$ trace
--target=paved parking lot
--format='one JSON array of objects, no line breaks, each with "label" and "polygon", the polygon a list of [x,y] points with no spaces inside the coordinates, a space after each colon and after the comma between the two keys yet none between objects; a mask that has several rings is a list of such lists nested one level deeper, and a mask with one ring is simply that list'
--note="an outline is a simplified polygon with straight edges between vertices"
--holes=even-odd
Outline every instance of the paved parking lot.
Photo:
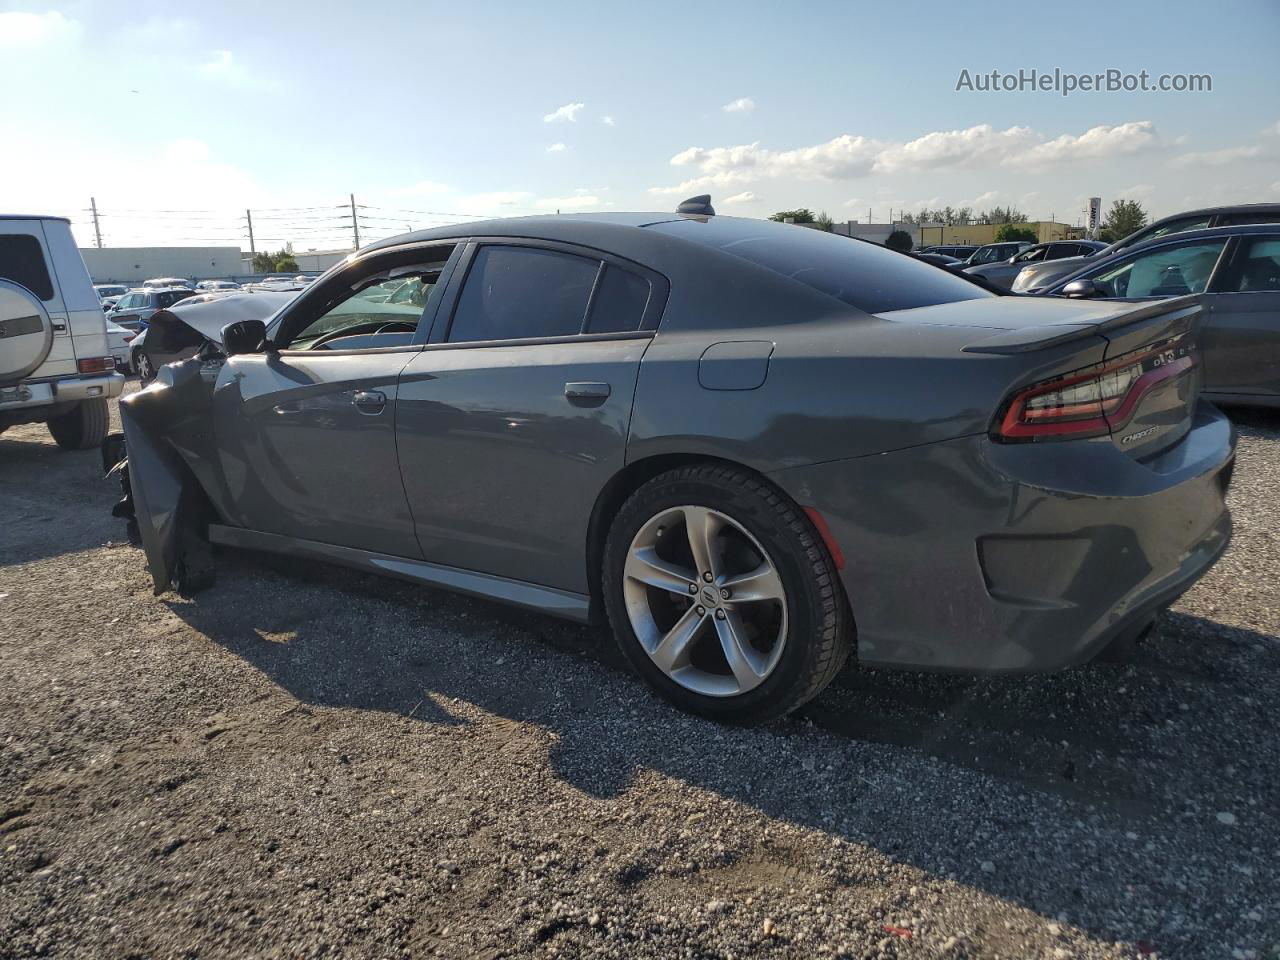
[{"label": "paved parking lot", "polygon": [[676,712],[652,698],[597,634],[556,620],[317,565],[220,553],[218,586],[192,600],[152,595],[141,555],[108,512],[116,487],[99,479],[97,453],[59,453],[41,427],[10,428],[0,442],[0,957],[444,956],[801,957],[1280,957],[1280,417],[1244,415],[1232,503],[1237,533],[1227,556],[1127,663],[1098,663],[1051,677],[988,680],[849,671],[801,715],[763,730],[726,729]]}]

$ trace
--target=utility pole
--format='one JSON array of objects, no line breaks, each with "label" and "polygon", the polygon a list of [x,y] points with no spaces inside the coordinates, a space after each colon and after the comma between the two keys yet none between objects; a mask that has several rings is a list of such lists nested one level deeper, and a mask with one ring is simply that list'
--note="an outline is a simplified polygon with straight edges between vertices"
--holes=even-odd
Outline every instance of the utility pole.
[{"label": "utility pole", "polygon": [[92,216],[95,234],[96,246],[99,250],[103,246],[101,236],[98,212],[96,208],[96,202],[95,198],[91,197],[91,206]]},{"label": "utility pole", "polygon": [[354,249],[359,249],[360,245],[357,210],[353,192],[350,196],[350,206],[353,223]]},{"label": "utility pole", "polygon": [[246,219],[248,227],[248,236],[251,256],[256,255],[251,214],[251,210],[246,209]]}]

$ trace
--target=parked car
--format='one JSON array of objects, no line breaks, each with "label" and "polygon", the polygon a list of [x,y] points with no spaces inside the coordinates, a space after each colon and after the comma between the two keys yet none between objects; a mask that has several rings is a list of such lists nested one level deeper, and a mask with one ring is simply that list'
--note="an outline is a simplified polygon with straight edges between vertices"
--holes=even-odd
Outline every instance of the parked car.
[{"label": "parked car", "polygon": [[142,285],[145,288],[182,288],[193,289],[191,282],[183,278],[172,277],[164,278],[162,277],[145,280]]},{"label": "parked car", "polygon": [[930,264],[951,269],[956,269],[963,266],[963,261],[951,256],[930,252],[923,252],[915,255],[917,259]]},{"label": "parked car", "polygon": [[200,292],[237,291],[241,289],[241,285],[233,281],[225,280],[205,280],[197,283],[195,289]]},{"label": "parked car", "polygon": [[[969,280],[882,247],[792,225],[715,216],[705,196],[681,204],[682,213],[548,216],[446,226],[373,243],[294,299],[272,318],[234,321],[220,331],[227,358],[215,374],[198,358],[161,367],[155,385],[120,402],[132,504],[156,589],[196,590],[213,579],[211,543],[320,559],[579,619],[606,618],[626,658],[657,691],[685,708],[728,721],[760,721],[785,713],[819,693],[851,653],[866,664],[976,672],[1050,670],[1081,662],[1136,631],[1200,577],[1227,546],[1231,523],[1223,501],[1235,450],[1232,424],[1201,398],[1194,330],[1202,309],[1192,297],[1140,305],[996,296]],[[417,298],[359,302],[363,292],[395,279],[416,281]]]},{"label": "parked car", "polygon": [[[1219,207],[1183,212],[1157,221],[1112,244],[1099,253],[1108,256],[1141,243],[1175,233],[1220,226],[1280,223],[1280,204],[1259,203]],[[1066,258],[1049,263],[1031,264],[1019,273],[1012,286],[1013,293],[1042,293],[1062,278],[1075,273],[1086,265],[1082,259]]]},{"label": "parked car", "polygon": [[100,445],[108,430],[109,416],[107,400],[122,393],[124,378],[115,371],[115,361],[108,346],[106,321],[88,272],[71,233],[68,219],[42,216],[0,215],[0,432],[16,424],[45,423],[57,445],[65,449],[86,449]]},{"label": "parked car", "polygon": [[982,277],[998,288],[1009,289],[1022,268],[1032,263],[1044,262],[1067,258],[1087,258],[1106,248],[1106,243],[1086,240],[1061,240],[1031,246],[1003,261],[965,267],[963,272]]},{"label": "parked car", "polygon": [[1199,294],[1206,313],[1201,338],[1204,373],[1203,395],[1217,403],[1280,407],[1280,224],[1222,227],[1168,234],[1106,257],[1057,282],[1046,293],[1080,299],[1138,300]]},{"label": "parked car", "polygon": [[114,360],[115,369],[121,373],[128,374],[134,372],[130,348],[130,343],[139,335],[110,321],[106,321],[106,328],[108,348]]},{"label": "parked car", "polygon": [[126,294],[107,313],[107,319],[135,333],[144,329],[149,319],[156,311],[169,307],[182,300],[194,296],[196,292],[186,287],[174,288],[156,288],[136,289]]},{"label": "parked car", "polygon": [[104,304],[111,298],[117,298],[127,293],[127,286],[116,284],[101,284],[94,286],[95,293],[98,295],[100,301]]},{"label": "parked car", "polygon": [[918,252],[922,254],[927,253],[953,257],[961,261],[965,261],[978,249],[978,245],[967,245],[946,244],[922,247]]},{"label": "parked car", "polygon": [[1022,241],[1008,241],[983,245],[976,250],[965,260],[965,266],[970,267],[985,264],[1006,261],[1032,245],[1028,242]]},{"label": "parked car", "polygon": [[[266,322],[297,294],[290,293],[272,293],[252,294],[231,291],[191,296],[152,315],[147,327],[130,344],[130,365],[144,384],[149,383],[163,365],[200,355],[213,362],[222,360],[221,328],[231,322],[246,319],[259,319]],[[219,304],[215,310],[208,304]]]}]

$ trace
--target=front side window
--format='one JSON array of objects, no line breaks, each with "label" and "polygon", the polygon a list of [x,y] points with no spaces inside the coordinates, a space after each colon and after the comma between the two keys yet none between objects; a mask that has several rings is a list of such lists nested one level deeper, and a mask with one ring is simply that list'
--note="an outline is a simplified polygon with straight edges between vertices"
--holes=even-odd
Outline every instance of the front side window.
[{"label": "front side window", "polygon": [[9,280],[28,289],[43,301],[51,301],[55,295],[40,243],[35,236],[24,234],[0,235],[0,279]]},{"label": "front side window", "polygon": [[[422,267],[396,270],[396,276],[389,279],[383,274],[371,279],[354,291],[331,305],[290,339],[285,349],[293,350],[322,349],[364,349],[382,346],[402,346],[410,342],[426,309],[441,273],[440,263]],[[394,338],[384,336],[389,334],[397,334]]]},{"label": "front side window", "polygon": [[1139,254],[1125,262],[1093,277],[1093,281],[1103,292],[1103,296],[1123,298],[1168,297],[1200,293],[1204,291],[1226,241],[1216,240],[1164,247]]},{"label": "front side window", "polygon": [[1027,263],[1039,261],[1045,259],[1050,250],[1047,246],[1029,248],[1013,257],[1014,263]]},{"label": "front side window", "polygon": [[448,342],[468,342],[569,336],[579,334],[583,329],[591,293],[600,269],[600,261],[538,248],[484,245],[476,254],[468,272],[449,330]]},{"label": "front side window", "polygon": [[1132,246],[1138,243],[1156,239],[1167,235],[1194,230],[1207,228],[1210,223],[1211,217],[1206,215],[1172,220],[1167,223],[1140,231],[1120,246],[1125,247]]}]

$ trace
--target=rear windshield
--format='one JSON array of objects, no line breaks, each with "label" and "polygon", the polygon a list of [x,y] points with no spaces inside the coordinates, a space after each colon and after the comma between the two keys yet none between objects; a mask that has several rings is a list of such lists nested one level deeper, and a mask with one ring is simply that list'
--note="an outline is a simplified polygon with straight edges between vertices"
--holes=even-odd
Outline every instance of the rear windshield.
[{"label": "rear windshield", "polygon": [[193,291],[167,291],[161,292],[156,295],[158,305],[162,308],[166,308],[181,300],[193,296]]},{"label": "rear windshield", "polygon": [[0,236],[0,278],[9,280],[25,287],[45,302],[53,299],[53,287],[39,241],[34,236],[21,234]]},{"label": "rear windshield", "polygon": [[651,228],[716,248],[803,283],[846,304],[871,314],[995,296],[974,284],[943,269],[874,244],[810,228],[745,219],[712,217],[705,221],[691,219],[654,224]]}]

